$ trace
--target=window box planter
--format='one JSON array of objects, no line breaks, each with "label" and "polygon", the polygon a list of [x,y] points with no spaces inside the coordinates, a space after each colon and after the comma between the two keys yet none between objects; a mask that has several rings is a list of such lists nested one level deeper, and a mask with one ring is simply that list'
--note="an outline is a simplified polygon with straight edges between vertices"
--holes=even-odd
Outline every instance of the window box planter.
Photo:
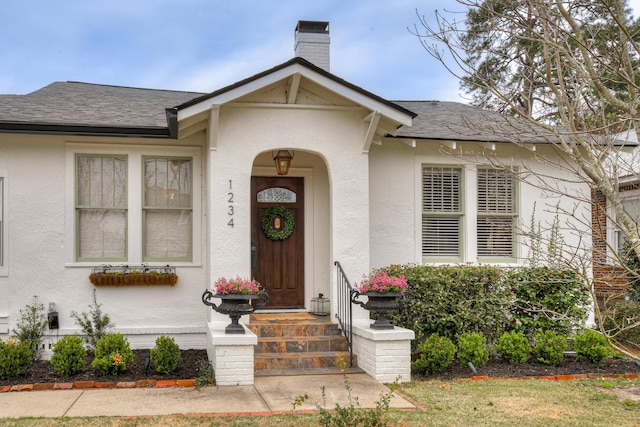
[{"label": "window box planter", "polygon": [[173,286],[177,283],[178,277],[175,271],[175,267],[170,266],[156,267],[150,267],[145,265],[137,266],[132,266],[125,265],[121,266],[106,266],[94,267],[89,279],[94,286],[145,286],[166,285]]}]

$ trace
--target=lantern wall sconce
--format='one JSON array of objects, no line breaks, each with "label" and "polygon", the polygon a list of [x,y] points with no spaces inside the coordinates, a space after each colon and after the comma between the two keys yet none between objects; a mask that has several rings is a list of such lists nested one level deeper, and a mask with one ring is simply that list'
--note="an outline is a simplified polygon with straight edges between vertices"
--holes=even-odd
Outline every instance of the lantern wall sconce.
[{"label": "lantern wall sconce", "polygon": [[292,150],[291,154],[288,150],[279,150],[277,154],[272,157],[275,163],[278,175],[287,175],[289,171],[294,154]]}]

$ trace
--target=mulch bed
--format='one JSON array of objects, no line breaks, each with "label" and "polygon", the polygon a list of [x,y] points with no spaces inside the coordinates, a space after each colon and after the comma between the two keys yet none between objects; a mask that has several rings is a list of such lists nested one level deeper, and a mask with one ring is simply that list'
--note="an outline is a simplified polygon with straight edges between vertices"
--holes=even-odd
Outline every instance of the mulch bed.
[{"label": "mulch bed", "polygon": [[432,375],[425,375],[416,371],[412,372],[412,380],[427,380],[434,379],[449,380],[479,376],[486,376],[492,378],[507,378],[540,377],[591,374],[601,375],[640,374],[640,369],[633,360],[623,359],[610,359],[597,364],[589,362],[577,361],[574,354],[567,354],[560,366],[550,366],[534,361],[530,361],[526,363],[511,364],[503,361],[491,361],[484,366],[476,369],[478,373],[473,373],[466,365],[462,366],[457,361],[441,373]]},{"label": "mulch bed", "polygon": [[52,364],[48,361],[39,361],[34,363],[27,368],[23,375],[13,380],[0,380],[0,386],[9,385],[45,383],[61,383],[83,381],[126,382],[141,380],[167,380],[194,379],[199,376],[198,369],[199,361],[207,361],[207,350],[181,350],[182,361],[175,372],[167,374],[158,374],[151,365],[145,373],[145,362],[149,355],[149,350],[133,350],[134,356],[134,362],[128,366],[126,371],[115,375],[101,375],[99,371],[91,366],[93,354],[87,355],[85,367],[71,377],[63,377],[57,374]]},{"label": "mulch bed", "polygon": [[[151,365],[145,373],[145,362],[149,355],[149,350],[134,350],[134,363],[128,366],[127,371],[111,376],[102,375],[95,368],[91,367],[92,355],[87,356],[85,367],[71,377],[62,377],[58,375],[50,362],[46,361],[39,361],[28,367],[24,374],[14,380],[0,380],[0,386],[24,384],[49,383],[64,383],[80,381],[133,382],[140,380],[167,380],[194,379],[199,376],[198,368],[200,363],[207,360],[207,350],[182,350],[182,361],[175,372],[167,374],[158,374]],[[414,370],[411,377],[415,380],[429,380],[434,379],[449,380],[482,376],[493,378],[513,378],[586,374],[608,375],[631,374],[640,374],[640,369],[632,360],[620,359],[612,359],[596,364],[589,362],[580,362],[576,360],[574,355],[568,354],[560,366],[549,366],[534,361],[520,364],[511,364],[501,361],[491,361],[474,373],[466,366],[461,366],[457,361],[444,371],[434,375],[424,375]]]}]

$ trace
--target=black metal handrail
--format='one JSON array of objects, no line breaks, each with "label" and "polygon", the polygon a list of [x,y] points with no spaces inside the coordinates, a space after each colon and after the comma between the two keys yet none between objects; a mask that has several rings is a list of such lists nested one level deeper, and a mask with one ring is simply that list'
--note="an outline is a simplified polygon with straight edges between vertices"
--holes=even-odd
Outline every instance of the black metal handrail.
[{"label": "black metal handrail", "polygon": [[349,366],[353,367],[353,343],[352,338],[353,334],[352,325],[352,295],[357,292],[353,288],[348,279],[341,265],[338,261],[335,261],[337,276],[337,310],[335,316],[338,320],[339,325],[347,341],[349,348]]}]

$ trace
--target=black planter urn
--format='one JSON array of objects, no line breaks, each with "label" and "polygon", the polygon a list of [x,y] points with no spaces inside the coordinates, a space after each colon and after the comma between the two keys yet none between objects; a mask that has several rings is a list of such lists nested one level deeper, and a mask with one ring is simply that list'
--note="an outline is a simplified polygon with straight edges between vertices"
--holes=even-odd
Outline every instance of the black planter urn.
[{"label": "black planter urn", "polygon": [[[258,294],[215,294],[209,290],[205,290],[202,296],[203,303],[219,313],[227,315],[231,318],[231,323],[225,327],[225,334],[245,334],[245,330],[243,326],[238,323],[241,316],[251,314],[257,309],[267,304],[269,300],[267,292],[263,291]],[[219,298],[223,301],[218,305],[211,301],[214,298]]]},{"label": "black planter urn", "polygon": [[[388,329],[393,329],[394,325],[390,323],[386,317],[387,313],[394,312],[400,307],[401,303],[397,298],[404,296],[404,293],[396,292],[387,292],[383,293],[377,292],[371,292],[361,293],[354,290],[351,297],[351,302],[360,305],[367,310],[377,314],[377,318],[370,326],[371,329],[383,330]],[[368,301],[365,303],[356,299],[362,295],[368,296]]]}]

